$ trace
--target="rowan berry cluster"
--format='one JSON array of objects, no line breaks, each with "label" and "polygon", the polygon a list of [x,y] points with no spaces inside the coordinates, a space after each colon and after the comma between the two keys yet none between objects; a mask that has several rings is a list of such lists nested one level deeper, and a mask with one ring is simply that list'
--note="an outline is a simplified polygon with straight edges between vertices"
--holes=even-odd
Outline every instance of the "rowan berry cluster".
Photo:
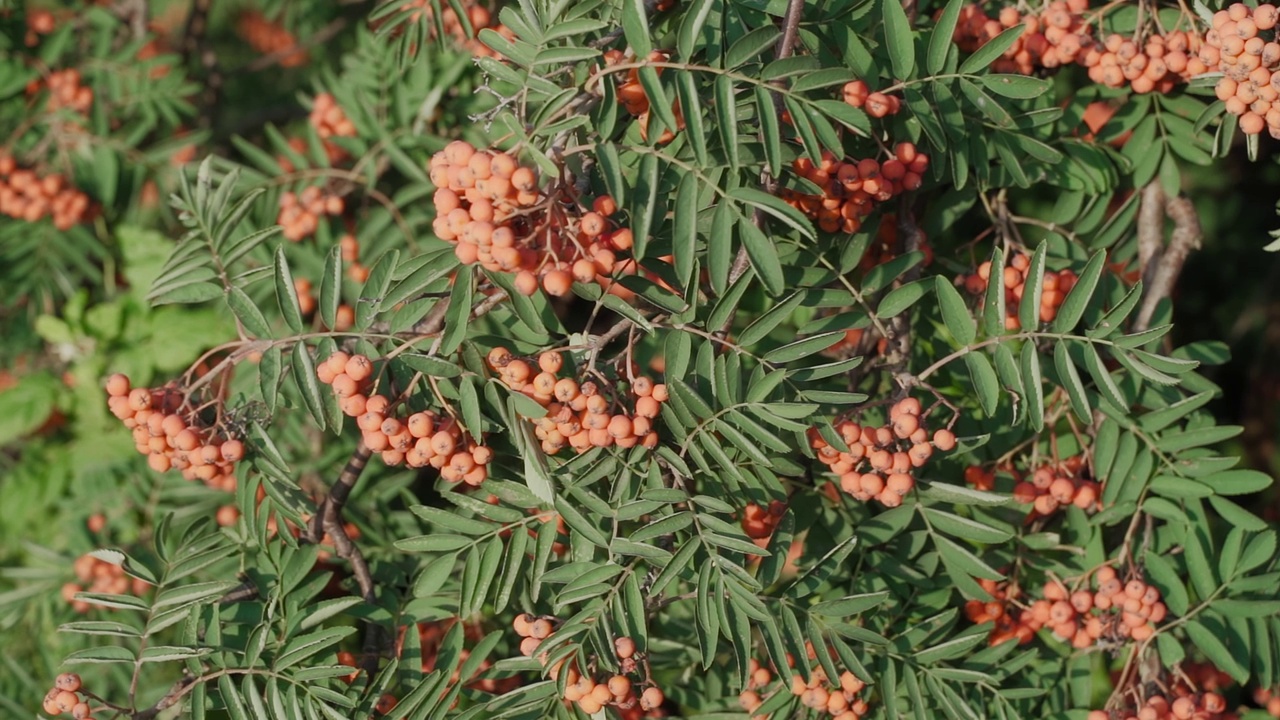
[{"label": "rowan berry cluster", "polygon": [[269,20],[261,13],[255,10],[248,10],[240,14],[237,23],[237,31],[254,50],[265,55],[280,55],[278,62],[282,67],[296,67],[306,64],[309,60],[308,51],[299,47],[296,38],[279,23]]},{"label": "rowan berry cluster", "polygon": [[894,157],[883,162],[870,158],[860,160],[840,161],[832,153],[824,151],[821,163],[816,165],[807,157],[799,157],[793,164],[794,172],[823,189],[823,195],[811,195],[783,189],[780,196],[787,202],[818,222],[822,231],[852,233],[861,227],[864,218],[874,210],[877,204],[885,202],[905,191],[918,189],[929,164],[929,156],[918,151],[914,143],[902,142],[894,147]]},{"label": "rowan berry cluster", "polygon": [[81,85],[82,78],[79,70],[72,68],[50,72],[45,80],[37,79],[27,85],[27,94],[34,95],[47,87],[49,94],[47,107],[51,112],[64,108],[80,114],[86,114],[92,105],[94,94],[92,88]]},{"label": "rowan berry cluster", "polygon": [[872,91],[865,81],[861,80],[847,82],[842,88],[842,100],[852,107],[864,109],[867,114],[877,119],[896,114],[901,110],[901,100],[898,96],[876,91]]},{"label": "rowan berry cluster", "polygon": [[520,294],[531,295],[540,287],[553,297],[567,295],[574,281],[599,283],[606,291],[627,299],[632,293],[613,281],[611,276],[636,273],[635,260],[618,260],[617,252],[629,250],[634,242],[630,229],[612,227],[608,218],[617,211],[617,204],[609,195],[596,198],[588,212],[542,195],[534,169],[522,166],[508,153],[479,151],[464,141],[454,141],[430,160],[430,178],[438,188],[433,197],[437,215],[432,227],[439,238],[455,244],[455,253],[463,264],[479,264],[489,271],[515,273],[515,287]]},{"label": "rowan berry cluster", "polygon": [[[495,347],[487,355],[487,363],[506,386],[531,398],[547,409],[547,415],[531,420],[544,453],[554,455],[567,446],[580,454],[594,447],[611,447],[630,448],[639,444],[651,449],[657,446],[658,436],[652,425],[668,395],[666,384],[656,383],[646,376],[639,376],[630,382],[629,399],[617,392],[605,394],[595,381],[579,382],[571,377],[558,377],[564,365],[563,354],[553,351],[542,352],[535,363],[514,356],[506,347]],[[628,412],[627,400],[632,407]]]},{"label": "rowan berry cluster", "polygon": [[[1023,253],[1016,253],[1011,259],[1009,265],[1004,268],[1002,277],[1005,291],[1006,317],[1005,328],[1011,331],[1020,329],[1019,308],[1030,266],[1030,257]],[[1051,322],[1055,317],[1068,292],[1073,288],[1079,278],[1070,268],[1059,271],[1044,271],[1039,315],[1042,322]],[[981,295],[986,291],[992,270],[990,260],[980,264],[974,274],[960,276],[956,282],[972,295]]]},{"label": "rowan berry cluster", "polygon": [[368,279],[369,269],[359,262],[360,252],[360,243],[353,233],[345,233],[339,239],[340,252],[342,261],[347,264],[347,273],[351,280],[357,283],[363,283]]},{"label": "rowan berry cluster", "polygon": [[245,457],[245,444],[216,427],[206,425],[196,408],[192,407],[187,396],[178,387],[168,386],[157,388],[132,388],[128,377],[122,374],[114,374],[106,382],[109,410],[132,431],[136,449],[148,457],[148,465],[158,473],[176,469],[188,480],[200,480],[214,489],[234,491],[236,487],[235,465]]},{"label": "rowan berry cluster", "polygon": [[16,219],[34,223],[51,216],[55,228],[65,231],[89,218],[92,210],[88,196],[67,184],[61,175],[55,174],[40,176],[30,169],[19,168],[12,157],[0,154],[0,213]]},{"label": "rowan berry cluster", "polygon": [[64,673],[57,676],[53,686],[45,695],[42,706],[43,711],[53,717],[67,712],[76,720],[93,720],[92,711],[87,694],[82,698],[82,680],[78,674],[70,673]]},{"label": "rowan berry cluster", "polygon": [[810,445],[816,452],[818,459],[829,467],[829,471],[839,476],[841,490],[859,500],[865,502],[874,498],[887,507],[899,507],[902,503],[902,498],[914,488],[915,482],[911,473],[925,464],[936,449],[945,452],[952,450],[956,444],[955,434],[944,428],[933,432],[932,441],[921,417],[920,400],[908,397],[894,404],[890,410],[888,422],[879,427],[843,420],[834,427],[849,450],[842,451],[829,444],[815,428],[808,431]]},{"label": "rowan berry cluster", "polygon": [[1275,29],[1280,19],[1280,9],[1271,4],[1262,4],[1254,9],[1239,2],[1213,14],[1211,29],[1205,34],[1205,46],[1200,50],[1205,63],[1224,72],[1215,89],[1217,97],[1224,101],[1227,112],[1239,116],[1239,127],[1245,134],[1260,134],[1265,128],[1273,138],[1280,138],[1280,44],[1277,40]]},{"label": "rowan berry cluster", "polygon": [[294,242],[299,242],[314,233],[317,229],[320,216],[325,215],[337,216],[342,214],[345,206],[343,200],[340,196],[328,193],[318,186],[308,186],[299,195],[289,191],[282,194],[279,203],[281,207],[276,222],[283,227],[282,233],[285,238]]},{"label": "rowan berry cluster", "polygon": [[1280,693],[1275,689],[1271,689],[1259,687],[1254,692],[1253,697],[1255,704],[1265,709],[1267,713],[1273,717],[1280,718]]},{"label": "rowan berry cluster", "polygon": [[1019,502],[1033,505],[1032,515],[1042,517],[1049,516],[1062,507],[1072,505],[1086,511],[1098,511],[1101,487],[1099,483],[1081,476],[1085,460],[1080,456],[1074,456],[1061,462],[1045,464],[1032,472],[1030,481],[1019,479],[1013,490],[1013,498]]},{"label": "rowan berry cluster", "polygon": [[[649,120],[651,116],[650,101],[639,79],[639,68],[630,68],[625,77],[617,81],[616,94],[619,103],[632,115],[637,118],[642,140],[648,141]],[[666,128],[658,140],[658,144],[666,144],[675,138],[675,132],[685,129],[685,122],[678,98],[672,105],[673,114],[677,124],[677,128]],[[606,67],[621,63],[626,60],[625,54],[622,50],[613,49],[603,54]],[[646,58],[647,62],[666,62],[669,58],[669,53],[654,50]],[[658,66],[656,71],[660,76],[664,68]]]},{"label": "rowan berry cluster", "polygon": [[26,27],[25,44],[29,47],[33,47],[39,43],[41,35],[47,35],[53,32],[57,26],[57,20],[51,11],[43,9],[32,8],[27,10],[26,19]]},{"label": "rowan berry cluster", "polygon": [[1035,619],[1032,613],[1019,611],[1015,603],[1020,595],[1020,589],[1014,584],[1007,582],[999,582],[987,579],[978,579],[979,585],[994,599],[987,601],[972,599],[965,602],[964,611],[967,618],[976,624],[990,622],[994,623],[988,642],[992,647],[1015,639],[1021,644],[1028,644],[1044,624]]},{"label": "rowan berry cluster", "polygon": [[[664,693],[657,687],[651,685],[636,693],[641,684],[626,676],[638,670],[635,641],[628,637],[618,637],[613,644],[620,672],[598,681],[589,673],[580,672],[572,663],[565,668],[566,680],[564,699],[575,704],[585,713],[592,715],[607,707],[612,707],[626,716],[636,712],[648,712],[660,708],[665,701]],[[520,653],[526,657],[535,657],[541,642],[555,633],[555,617],[536,617],[523,612],[514,619],[513,628],[521,638]],[[562,660],[553,670],[553,678],[564,665]],[[538,660],[546,665],[545,652]]]},{"label": "rowan berry cluster", "polygon": [[1074,648],[1083,649],[1100,642],[1144,641],[1154,634],[1156,625],[1168,615],[1158,589],[1135,578],[1126,583],[1121,581],[1113,567],[1103,566],[1094,575],[1097,590],[1082,589],[1072,592],[1059,582],[1051,581],[1043,587],[1043,600],[1036,600],[1028,610],[1033,620],[1051,629],[1057,637],[1071,642]]},{"label": "rowan berry cluster", "polygon": [[987,15],[977,4],[963,6],[954,34],[955,43],[965,52],[973,52],[1007,30],[1019,25],[1023,26],[1023,35],[991,65],[996,72],[1031,74],[1039,68],[1054,68],[1076,62],[1081,56],[1082,51],[1092,46],[1090,27],[1080,14],[1088,7],[1087,0],[1054,0],[1039,14],[1031,13],[1024,15],[1015,7],[1004,7],[995,18]]},{"label": "rowan berry cluster", "polygon": [[411,468],[433,467],[440,471],[441,478],[452,483],[463,482],[478,487],[487,477],[487,466],[493,456],[491,448],[473,443],[464,436],[462,427],[451,417],[442,417],[429,410],[398,417],[387,396],[369,393],[374,373],[373,360],[363,355],[351,355],[339,350],[317,365],[317,376],[320,381],[332,387],[343,413],[357,420],[365,446],[378,453],[385,464],[392,466],[406,464]]},{"label": "rowan berry cluster", "polygon": [[[1086,720],[1235,720],[1240,716],[1228,710],[1226,699],[1220,693],[1209,691],[1199,691],[1189,686],[1180,679],[1167,683],[1161,683],[1161,687],[1168,686],[1163,694],[1148,695],[1140,706],[1132,704],[1123,709],[1090,711]],[[1127,694],[1123,697],[1132,697]]]},{"label": "rowan berry cluster", "polygon": [[72,566],[77,581],[65,583],[62,587],[60,593],[63,600],[71,604],[73,610],[78,613],[86,613],[91,607],[87,601],[74,599],[77,593],[86,592],[119,595],[131,592],[135,595],[144,594],[149,586],[144,580],[128,577],[120,566],[97,558],[90,554],[85,554],[76,559]]},{"label": "rowan berry cluster", "polygon": [[1168,93],[1178,84],[1190,80],[1193,76],[1210,71],[1200,55],[1202,40],[1197,34],[1181,31],[1172,31],[1165,35],[1153,34],[1142,44],[1117,34],[1111,34],[1088,49],[1079,59],[1079,63],[1087,68],[1090,79],[1097,83],[1115,88],[1123,87],[1127,82],[1133,91],[1139,93],[1157,92]]},{"label": "rowan berry cluster", "polygon": [[[348,158],[346,150],[329,139],[335,137],[354,137],[357,133],[355,126],[338,104],[332,94],[323,91],[314,98],[309,116],[309,123],[314,129],[321,142],[330,163],[337,164]],[[299,152],[305,152],[306,146],[299,137],[297,144],[289,143]]]},{"label": "rowan berry cluster", "polygon": [[[810,669],[808,682],[798,673],[792,673],[788,690],[800,699],[801,704],[819,713],[824,713],[836,720],[857,720],[868,713],[868,702],[858,696],[867,684],[850,672],[845,671],[834,681],[828,679],[825,670],[820,666],[815,666]],[[774,679],[772,673],[753,658],[749,664],[749,679],[747,687],[739,694],[739,704],[747,713],[755,713],[766,700],[761,694]],[[817,660],[812,644],[807,642],[808,659],[811,665]],[[795,668],[794,657],[788,654],[788,660],[791,670]],[[752,720],[763,720],[769,716],[754,714]]]},{"label": "rowan berry cluster", "polygon": [[767,548],[770,538],[785,514],[787,507],[785,502],[778,500],[773,500],[766,506],[762,506],[756,503],[750,503],[744,507],[741,522],[744,533],[760,548]]}]

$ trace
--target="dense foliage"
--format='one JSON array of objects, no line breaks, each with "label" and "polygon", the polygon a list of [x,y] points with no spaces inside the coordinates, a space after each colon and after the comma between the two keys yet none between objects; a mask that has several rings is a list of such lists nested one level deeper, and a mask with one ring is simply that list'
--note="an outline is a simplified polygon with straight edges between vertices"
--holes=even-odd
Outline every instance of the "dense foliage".
[{"label": "dense foliage", "polygon": [[[1277,246],[1246,232],[1250,216],[1207,204],[1206,176],[1249,198],[1268,177],[1258,156],[1280,133],[1280,12],[1273,6],[1070,0],[1007,7],[954,0],[524,0],[499,6],[450,2],[122,2],[0,8],[0,274],[5,370],[0,382],[0,560],[9,566],[0,580],[0,708],[15,716],[98,718],[898,717],[1115,719],[1280,717],[1280,566],[1267,474],[1241,463],[1240,425],[1220,424],[1228,344],[1174,331],[1183,309],[1216,330],[1229,324],[1175,292],[1200,255],[1235,242],[1258,264]],[[1226,309],[1262,280],[1243,268]]]}]

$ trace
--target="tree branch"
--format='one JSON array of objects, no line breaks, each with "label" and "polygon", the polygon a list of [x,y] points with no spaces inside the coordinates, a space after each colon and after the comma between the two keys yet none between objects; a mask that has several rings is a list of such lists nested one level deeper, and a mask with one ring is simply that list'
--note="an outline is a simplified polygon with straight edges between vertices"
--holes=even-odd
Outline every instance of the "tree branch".
[{"label": "tree branch", "polygon": [[1149,285],[1163,249],[1163,234],[1165,197],[1159,181],[1154,180],[1141,190],[1140,204],[1137,225],[1138,249],[1138,270],[1145,286]]},{"label": "tree branch", "polygon": [[1144,284],[1144,296],[1133,326],[1136,333],[1147,329],[1158,304],[1171,296],[1186,261],[1191,251],[1201,247],[1202,231],[1197,212],[1189,198],[1179,196],[1169,199],[1165,204],[1165,211],[1174,224],[1170,242],[1161,255],[1148,284]]}]

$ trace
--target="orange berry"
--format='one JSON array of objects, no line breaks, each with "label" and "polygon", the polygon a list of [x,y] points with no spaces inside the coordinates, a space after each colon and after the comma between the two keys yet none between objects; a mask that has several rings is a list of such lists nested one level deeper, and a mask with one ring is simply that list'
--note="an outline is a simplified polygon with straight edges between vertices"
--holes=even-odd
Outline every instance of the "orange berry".
[{"label": "orange berry", "polygon": [[944,429],[938,429],[933,436],[933,443],[938,449],[945,452],[954,449],[956,445],[956,436],[950,430]]},{"label": "orange berry", "polygon": [[665,702],[665,697],[661,690],[655,687],[650,687],[643,692],[640,700],[641,708],[647,711],[659,708]]},{"label": "orange berry", "polygon": [[614,644],[617,655],[620,659],[626,659],[630,658],[634,655],[636,648],[634,640],[628,637],[622,637],[615,639]]},{"label": "orange berry", "polygon": [[572,288],[573,276],[566,270],[558,269],[547,273],[543,278],[542,285],[545,291],[550,295],[557,297],[561,297],[568,294]]},{"label": "orange berry", "polygon": [[54,686],[58,691],[73,692],[79,691],[82,685],[81,677],[77,674],[73,673],[62,673],[55,678]]},{"label": "orange berry", "polygon": [[107,381],[105,387],[108,394],[112,397],[121,397],[130,394],[130,382],[127,376],[121,373],[117,373],[110,376]]}]

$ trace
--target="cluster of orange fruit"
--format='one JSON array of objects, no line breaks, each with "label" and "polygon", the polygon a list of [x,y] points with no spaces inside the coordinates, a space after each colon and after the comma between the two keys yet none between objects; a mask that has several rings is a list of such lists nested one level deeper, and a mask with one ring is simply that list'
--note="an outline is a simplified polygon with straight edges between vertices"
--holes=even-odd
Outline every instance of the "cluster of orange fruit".
[{"label": "cluster of orange fruit", "polygon": [[[825,670],[819,665],[811,667],[808,682],[798,673],[792,673],[788,690],[800,699],[801,704],[819,713],[823,713],[837,720],[857,720],[868,713],[868,703],[857,695],[866,687],[866,683],[847,670],[834,680],[828,679]],[[739,694],[739,705],[748,713],[755,713],[766,700],[760,694],[773,680],[772,673],[753,658],[749,665],[749,680],[747,688]],[[806,642],[809,663],[815,665],[816,655],[811,642]],[[789,666],[794,670],[795,666],[794,658],[788,654]],[[765,720],[768,715],[753,715],[752,720]]]},{"label": "cluster of orange fruit", "polygon": [[1253,696],[1255,704],[1265,709],[1267,713],[1273,717],[1280,718],[1280,692],[1273,689],[1263,688],[1260,687],[1255,690]]},{"label": "cluster of orange fruit", "polygon": [[1260,134],[1265,128],[1273,138],[1280,138],[1280,44],[1277,40],[1275,29],[1280,19],[1280,9],[1271,4],[1260,4],[1255,9],[1238,2],[1213,14],[1211,29],[1207,31],[1201,55],[1212,68],[1224,72],[1215,89],[1217,97],[1224,101],[1228,112],[1239,117],[1239,127],[1245,134]]},{"label": "cluster of orange fruit", "polygon": [[431,410],[413,413],[405,417],[396,417],[390,399],[384,395],[368,394],[374,372],[372,359],[360,354],[350,355],[339,350],[317,365],[317,379],[331,387],[344,414],[357,420],[365,446],[378,453],[385,464],[395,466],[403,463],[414,468],[430,466],[439,470],[442,478],[449,482],[463,482],[476,487],[487,478],[487,465],[494,455],[489,447],[476,444],[464,437],[462,427],[451,417],[441,417]]},{"label": "cluster of orange fruit", "polygon": [[1005,7],[994,18],[987,15],[979,4],[967,5],[962,8],[954,34],[955,43],[965,52],[973,52],[1007,30],[1019,25],[1023,26],[1023,35],[991,65],[995,72],[1030,74],[1040,67],[1053,68],[1076,62],[1082,51],[1093,44],[1089,26],[1080,15],[1088,6],[1087,0],[1054,0],[1039,14],[1030,13],[1024,16],[1016,7]]},{"label": "cluster of orange fruit", "polygon": [[1021,503],[1033,505],[1033,514],[1042,517],[1051,515],[1061,507],[1072,505],[1086,511],[1099,510],[1100,484],[1080,476],[1085,460],[1080,456],[1075,456],[1058,463],[1047,464],[1033,471],[1030,481],[1019,479],[1013,490],[1013,498]]},{"label": "cluster of orange fruit", "polygon": [[1168,615],[1158,589],[1135,578],[1126,583],[1121,581],[1113,567],[1103,566],[1094,575],[1097,590],[1082,589],[1072,592],[1059,582],[1051,581],[1044,586],[1042,599],[1032,604],[1029,610],[1033,620],[1046,626],[1059,638],[1070,641],[1075,648],[1082,649],[1100,642],[1123,642],[1128,639],[1143,641],[1154,635],[1155,625]]},{"label": "cluster of orange fruit", "polygon": [[839,476],[841,490],[861,501],[875,499],[887,507],[899,507],[902,499],[915,485],[911,472],[923,466],[936,450],[947,452],[956,446],[955,434],[944,428],[933,432],[932,441],[920,415],[921,405],[918,399],[908,397],[894,404],[890,410],[888,422],[881,426],[863,425],[846,419],[834,427],[849,450],[842,451],[829,444],[814,427],[808,431],[810,447],[816,451],[818,459],[829,467],[829,471]]},{"label": "cluster of orange fruit", "polygon": [[[858,266],[864,271],[868,271],[897,257],[898,238],[899,236],[896,213],[884,213],[877,228],[876,238],[868,245]],[[917,249],[923,254],[922,266],[927,267],[933,263],[934,253],[923,232],[921,230]]]},{"label": "cluster of orange fruit", "polygon": [[639,444],[651,449],[657,446],[659,438],[652,425],[668,395],[666,384],[654,383],[648,376],[636,376],[629,387],[631,411],[627,409],[620,394],[611,400],[594,381],[579,382],[571,377],[558,377],[564,363],[562,353],[552,351],[540,353],[535,364],[515,356],[506,347],[496,347],[487,354],[487,363],[506,386],[531,398],[547,409],[547,415],[531,420],[544,453],[554,455],[567,446],[580,454],[594,447],[611,447],[630,448]]},{"label": "cluster of orange fruit", "polygon": [[480,151],[465,141],[454,141],[430,160],[430,178],[437,188],[433,199],[437,215],[432,228],[439,238],[455,244],[455,253],[463,264],[479,264],[489,271],[515,273],[515,287],[521,294],[532,295],[540,287],[553,297],[567,295],[574,281],[599,283],[606,291],[627,299],[632,293],[611,280],[614,275],[636,273],[636,263],[632,259],[619,260],[616,253],[631,249],[634,237],[628,228],[613,228],[609,219],[617,210],[617,204],[609,195],[596,198],[589,212],[551,201],[540,192],[536,173],[529,167],[522,166],[508,153]]},{"label": "cluster of orange fruit", "polygon": [[327,193],[320,186],[308,186],[299,195],[287,190],[282,194],[279,202],[280,208],[276,222],[283,227],[282,235],[290,241],[299,242],[315,232],[321,215],[337,216],[342,214],[345,207],[343,199],[337,195]]},{"label": "cluster of orange fruit", "polygon": [[78,69],[71,68],[52,72],[44,79],[38,78],[30,82],[26,88],[27,94],[33,96],[45,89],[49,90],[48,110],[53,111],[65,108],[80,114],[86,114],[92,105],[94,97],[93,89],[81,84],[82,77]]},{"label": "cluster of orange fruit", "polygon": [[106,383],[109,410],[132,431],[137,451],[148,456],[148,465],[158,473],[172,469],[180,470],[185,479],[202,481],[212,488],[227,491],[236,489],[235,464],[244,459],[246,447],[242,441],[228,436],[217,428],[205,425],[197,409],[190,406],[187,397],[179,388],[172,386],[157,388],[132,388],[128,377],[122,374],[113,374]]},{"label": "cluster of orange fruit", "polygon": [[[483,29],[491,29],[508,40],[515,40],[514,33],[504,25],[500,23],[489,9],[482,5],[474,3],[463,3],[473,32],[469,34],[451,4],[442,3],[443,8],[440,21],[446,35],[477,57],[486,57],[499,58],[498,54],[475,37]],[[402,6],[403,11],[410,12],[410,22],[422,21],[427,24],[429,35],[434,38],[436,26],[433,16],[433,3],[429,0],[411,0]]]},{"label": "cluster of orange fruit", "polygon": [[[619,103],[633,116],[637,118],[642,140],[648,141],[649,119],[651,115],[650,101],[639,79],[639,68],[630,68],[625,77],[617,81],[616,95]],[[672,104],[672,110],[677,124],[677,128],[666,128],[658,140],[658,144],[666,144],[675,138],[675,132],[685,129],[685,122],[678,98]],[[606,67],[620,64],[627,59],[623,50],[614,49],[606,52],[603,58]],[[654,50],[647,57],[646,62],[666,62],[669,58],[669,53]],[[664,68],[658,67],[656,71],[660,76]]]},{"label": "cluster of orange fruit", "polygon": [[[354,137],[357,133],[355,126],[345,113],[332,94],[323,91],[314,98],[308,119],[320,140],[330,163],[337,164],[348,158],[346,150],[329,139],[335,137]],[[290,141],[291,147],[300,153],[306,153],[306,143],[300,138],[295,138]],[[292,165],[284,172],[292,172]]]},{"label": "cluster of orange fruit", "polygon": [[279,64],[283,67],[296,67],[306,64],[309,60],[309,53],[304,49],[300,48],[294,35],[279,23],[269,20],[261,13],[255,10],[248,10],[240,14],[236,26],[239,33],[254,50],[265,55],[270,54],[281,54]]},{"label": "cluster of orange fruit", "polygon": [[964,611],[967,618],[976,624],[990,622],[994,624],[988,641],[991,647],[1015,639],[1021,644],[1028,644],[1043,625],[1043,621],[1037,621],[1034,612],[1016,612],[1008,606],[1016,602],[1021,593],[1017,585],[1007,582],[999,582],[987,579],[978,579],[979,584],[994,599],[987,601],[972,599],[965,602]]},{"label": "cluster of orange fruit", "polygon": [[150,586],[144,580],[128,577],[120,566],[99,559],[90,554],[85,554],[76,559],[73,564],[73,571],[76,578],[76,582],[68,582],[63,585],[60,592],[62,598],[71,605],[73,610],[78,613],[86,613],[91,607],[90,602],[74,599],[77,593],[86,592],[119,595],[131,593],[136,596],[144,594]]},{"label": "cluster of orange fruit", "polygon": [[847,82],[842,88],[842,98],[845,103],[853,107],[864,109],[868,115],[877,119],[896,114],[901,110],[901,100],[898,96],[884,93],[879,91],[872,91],[865,81],[861,80]]},{"label": "cluster of orange fruit", "polygon": [[912,142],[901,142],[894,147],[894,157],[882,162],[871,158],[843,162],[825,150],[820,163],[815,165],[809,158],[803,156],[794,161],[793,168],[796,173],[823,189],[823,195],[812,195],[784,189],[780,196],[788,203],[817,221],[822,231],[852,233],[861,227],[863,219],[873,211],[878,203],[883,203],[904,192],[921,187],[923,174],[929,166],[929,156],[919,151]]},{"label": "cluster of orange fruit", "polygon": [[749,503],[744,507],[741,522],[744,533],[760,548],[766,548],[774,531],[785,514],[787,507],[785,502],[778,500],[773,500],[766,506],[762,506],[756,503]]},{"label": "cluster of orange fruit", "polygon": [[1188,82],[1192,77],[1210,71],[1198,50],[1202,50],[1202,39],[1194,33],[1172,31],[1164,35],[1152,34],[1143,45],[1117,34],[1111,34],[1085,52],[1078,62],[1088,68],[1090,80],[1117,89],[1127,83],[1134,92],[1145,93],[1155,91],[1168,94],[1177,84]]},{"label": "cluster of orange fruit", "polygon": [[63,176],[56,174],[40,176],[30,169],[20,168],[11,156],[0,154],[0,214],[28,222],[37,222],[50,215],[56,229],[65,231],[89,218],[93,208],[87,195],[67,184]]},{"label": "cluster of orange fruit", "polygon": [[[565,668],[563,659],[552,671],[555,678],[563,667],[566,674],[564,699],[591,716],[606,707],[612,707],[625,718],[641,717],[644,713],[658,710],[665,701],[665,695],[658,687],[650,685],[637,694],[638,686],[627,675],[637,671],[635,641],[628,637],[619,637],[613,642],[620,672],[598,682],[590,672],[581,672],[573,663]],[[521,638],[520,653],[526,657],[534,657],[541,643],[555,632],[555,617],[536,617],[524,612],[514,619],[513,628]],[[545,652],[538,660],[546,664]]]},{"label": "cluster of orange fruit", "polygon": [[33,47],[39,43],[41,35],[47,35],[53,32],[57,26],[57,19],[50,10],[32,8],[27,11],[26,18],[26,27],[25,44],[29,47]]},{"label": "cluster of orange fruit", "polygon": [[[1022,252],[1012,255],[1009,265],[1004,268],[1002,278],[1005,290],[1006,315],[1004,328],[1011,331],[1019,330],[1021,326],[1018,314],[1028,272],[1030,268],[1030,257]],[[1068,292],[1073,288],[1079,278],[1070,268],[1059,271],[1046,270],[1043,276],[1039,318],[1043,322],[1051,322],[1055,317]],[[990,260],[979,265],[975,273],[960,276],[956,282],[971,294],[980,295],[986,291],[992,270]]]},{"label": "cluster of orange fruit", "polygon": [[72,673],[64,673],[57,676],[53,686],[44,697],[42,708],[45,712],[52,716],[68,713],[76,720],[93,720],[91,707],[88,696],[81,698],[82,681],[79,675]]},{"label": "cluster of orange fruit", "polygon": [[1240,716],[1229,711],[1226,700],[1220,693],[1194,689],[1181,678],[1170,678],[1168,682],[1160,683],[1165,692],[1147,696],[1140,706],[1134,705],[1112,711],[1094,710],[1088,713],[1086,720],[1235,720]]}]

